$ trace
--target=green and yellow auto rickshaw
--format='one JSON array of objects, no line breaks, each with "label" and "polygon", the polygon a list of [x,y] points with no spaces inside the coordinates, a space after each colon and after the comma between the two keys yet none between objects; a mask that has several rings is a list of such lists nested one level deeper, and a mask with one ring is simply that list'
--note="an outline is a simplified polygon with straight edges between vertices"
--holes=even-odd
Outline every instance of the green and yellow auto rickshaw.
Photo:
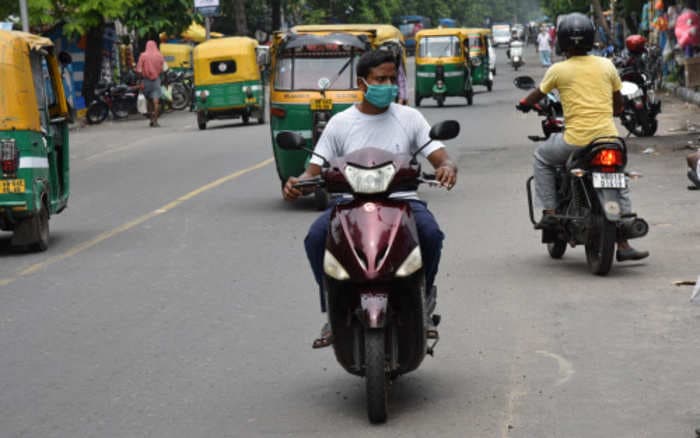
[{"label": "green and yellow auto rickshaw", "polygon": [[422,30],[416,34],[417,47],[415,61],[415,71],[414,100],[416,106],[420,106],[421,100],[430,97],[435,99],[438,106],[443,106],[445,99],[451,96],[458,96],[466,98],[468,105],[472,105],[474,92],[472,84],[471,69],[467,62],[468,52],[468,36],[462,29],[454,28]]},{"label": "green and yellow auto rickshaw", "polygon": [[265,95],[256,53],[257,41],[246,37],[228,37],[205,41],[194,48],[193,52],[194,64],[194,83],[195,89],[197,121],[199,129],[204,130],[209,120],[241,118],[244,124],[248,124],[252,116],[261,124],[265,122]]},{"label": "green and yellow auto rickshaw", "polygon": [[[280,131],[293,131],[305,137],[310,148],[314,147],[327,123],[333,115],[362,100],[362,93],[357,87],[356,63],[360,55],[370,49],[385,46],[398,47],[401,65],[405,68],[405,55],[402,33],[392,25],[307,25],[294,27],[290,32],[275,33],[271,49],[270,106],[270,124],[274,157],[281,185],[290,177],[301,175],[308,163],[311,155],[307,152],[283,150],[277,146],[276,137]],[[324,209],[327,203],[327,195],[320,188],[314,195],[317,209]]]},{"label": "green and yellow auto rickshaw", "polygon": [[193,49],[193,45],[186,43],[162,43],[159,49],[170,69],[176,71],[191,71],[193,67],[192,57]]},{"label": "green and yellow auto rickshaw", "polygon": [[13,232],[11,244],[39,251],[47,250],[49,242],[49,217],[66,209],[70,191],[69,168],[70,149],[68,124],[69,113],[58,63],[54,53],[53,44],[49,39],[27,33],[0,30],[0,229]]},{"label": "green and yellow auto rickshaw", "polygon": [[490,66],[489,49],[491,31],[487,29],[475,28],[463,29],[468,38],[467,40],[469,51],[469,62],[471,69],[472,85],[481,85],[486,86],[488,91],[492,91],[493,83],[493,73]]}]

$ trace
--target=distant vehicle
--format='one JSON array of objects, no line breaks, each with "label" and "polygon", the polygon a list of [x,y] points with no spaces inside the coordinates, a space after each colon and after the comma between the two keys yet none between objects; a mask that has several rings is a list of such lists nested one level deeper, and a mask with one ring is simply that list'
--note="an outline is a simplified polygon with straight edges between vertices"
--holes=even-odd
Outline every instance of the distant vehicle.
[{"label": "distant vehicle", "polygon": [[453,19],[449,18],[440,18],[438,22],[438,26],[442,28],[454,28],[458,27],[457,25],[457,21]]},{"label": "distant vehicle", "polygon": [[494,24],[492,27],[492,35],[494,46],[505,45],[509,45],[511,38],[511,28],[509,24]]},{"label": "distant vehicle", "polygon": [[409,55],[414,55],[415,53],[416,45],[415,34],[421,30],[431,27],[431,20],[427,17],[415,15],[398,16],[393,22],[394,26],[398,27],[404,37],[406,50]]}]

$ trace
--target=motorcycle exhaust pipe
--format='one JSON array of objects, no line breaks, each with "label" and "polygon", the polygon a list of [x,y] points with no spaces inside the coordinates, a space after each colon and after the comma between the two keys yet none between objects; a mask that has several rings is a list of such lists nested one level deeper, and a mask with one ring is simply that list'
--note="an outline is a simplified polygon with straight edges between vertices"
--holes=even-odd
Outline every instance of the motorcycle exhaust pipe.
[{"label": "motorcycle exhaust pipe", "polygon": [[622,237],[628,239],[644,237],[648,232],[649,228],[648,223],[643,219],[639,218],[635,218],[632,220],[624,220],[620,223],[619,230]]}]

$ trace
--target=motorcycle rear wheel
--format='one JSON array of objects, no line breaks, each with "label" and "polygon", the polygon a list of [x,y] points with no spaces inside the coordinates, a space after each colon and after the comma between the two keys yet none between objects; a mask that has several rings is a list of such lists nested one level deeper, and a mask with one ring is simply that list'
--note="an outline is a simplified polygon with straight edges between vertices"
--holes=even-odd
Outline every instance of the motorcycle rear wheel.
[{"label": "motorcycle rear wheel", "polygon": [[366,329],[364,333],[365,359],[365,374],[366,386],[367,408],[368,418],[371,423],[382,423],[386,421],[387,417],[389,379],[386,372],[385,347],[385,331],[382,329]]},{"label": "motorcycle rear wheel", "polygon": [[108,115],[109,109],[106,103],[102,102],[97,102],[89,105],[86,115],[86,119],[89,124],[98,124],[102,122],[106,119]]},{"label": "motorcycle rear wheel", "polygon": [[126,100],[115,100],[113,103],[112,112],[115,119],[126,119],[129,115],[129,102]]},{"label": "motorcycle rear wheel", "polygon": [[189,100],[188,93],[186,88],[183,84],[179,83],[174,83],[172,90],[172,101],[171,105],[173,109],[178,111],[183,110],[189,106]]},{"label": "motorcycle rear wheel", "polygon": [[615,223],[608,221],[603,215],[594,215],[593,221],[585,247],[587,263],[591,272],[596,275],[603,276],[607,275],[611,269],[615,247],[617,232],[617,228]]}]

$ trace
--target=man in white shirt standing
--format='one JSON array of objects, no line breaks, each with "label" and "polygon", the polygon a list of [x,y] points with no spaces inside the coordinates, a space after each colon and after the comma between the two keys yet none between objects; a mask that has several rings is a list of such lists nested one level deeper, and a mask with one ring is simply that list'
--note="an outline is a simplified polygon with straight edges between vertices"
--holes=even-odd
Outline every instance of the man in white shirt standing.
[{"label": "man in white shirt standing", "polygon": [[[323,132],[315,148],[315,152],[329,160],[366,147],[381,148],[396,154],[410,154],[414,152],[429,140],[430,126],[421,113],[414,108],[393,103],[398,94],[397,79],[397,69],[393,55],[389,51],[376,50],[364,53],[357,63],[357,84],[364,95],[361,103],[354,105],[332,117]],[[425,202],[419,200],[416,192],[393,193],[393,197],[407,200],[410,204],[416,223],[426,277],[426,290],[431,291],[438,268],[444,236],[431,212],[427,208]],[[323,259],[332,206],[324,212],[312,225],[305,240],[305,247],[316,281],[321,289],[323,282]],[[435,141],[421,151],[435,169],[436,180],[449,190],[456,184],[457,168],[450,158],[441,142]],[[304,193],[293,187],[298,181],[318,176],[321,172],[322,160],[314,156],[304,173],[298,177],[290,177],[283,189],[284,198],[292,202]],[[329,346],[333,339],[327,323],[322,329],[320,337],[314,343],[315,348]],[[322,311],[325,311],[323,296],[321,292]]]},{"label": "man in white shirt standing", "polygon": [[544,67],[549,67],[551,64],[551,42],[549,34],[546,30],[544,26],[542,26],[538,35],[537,40],[538,50],[540,58],[541,65]]}]

